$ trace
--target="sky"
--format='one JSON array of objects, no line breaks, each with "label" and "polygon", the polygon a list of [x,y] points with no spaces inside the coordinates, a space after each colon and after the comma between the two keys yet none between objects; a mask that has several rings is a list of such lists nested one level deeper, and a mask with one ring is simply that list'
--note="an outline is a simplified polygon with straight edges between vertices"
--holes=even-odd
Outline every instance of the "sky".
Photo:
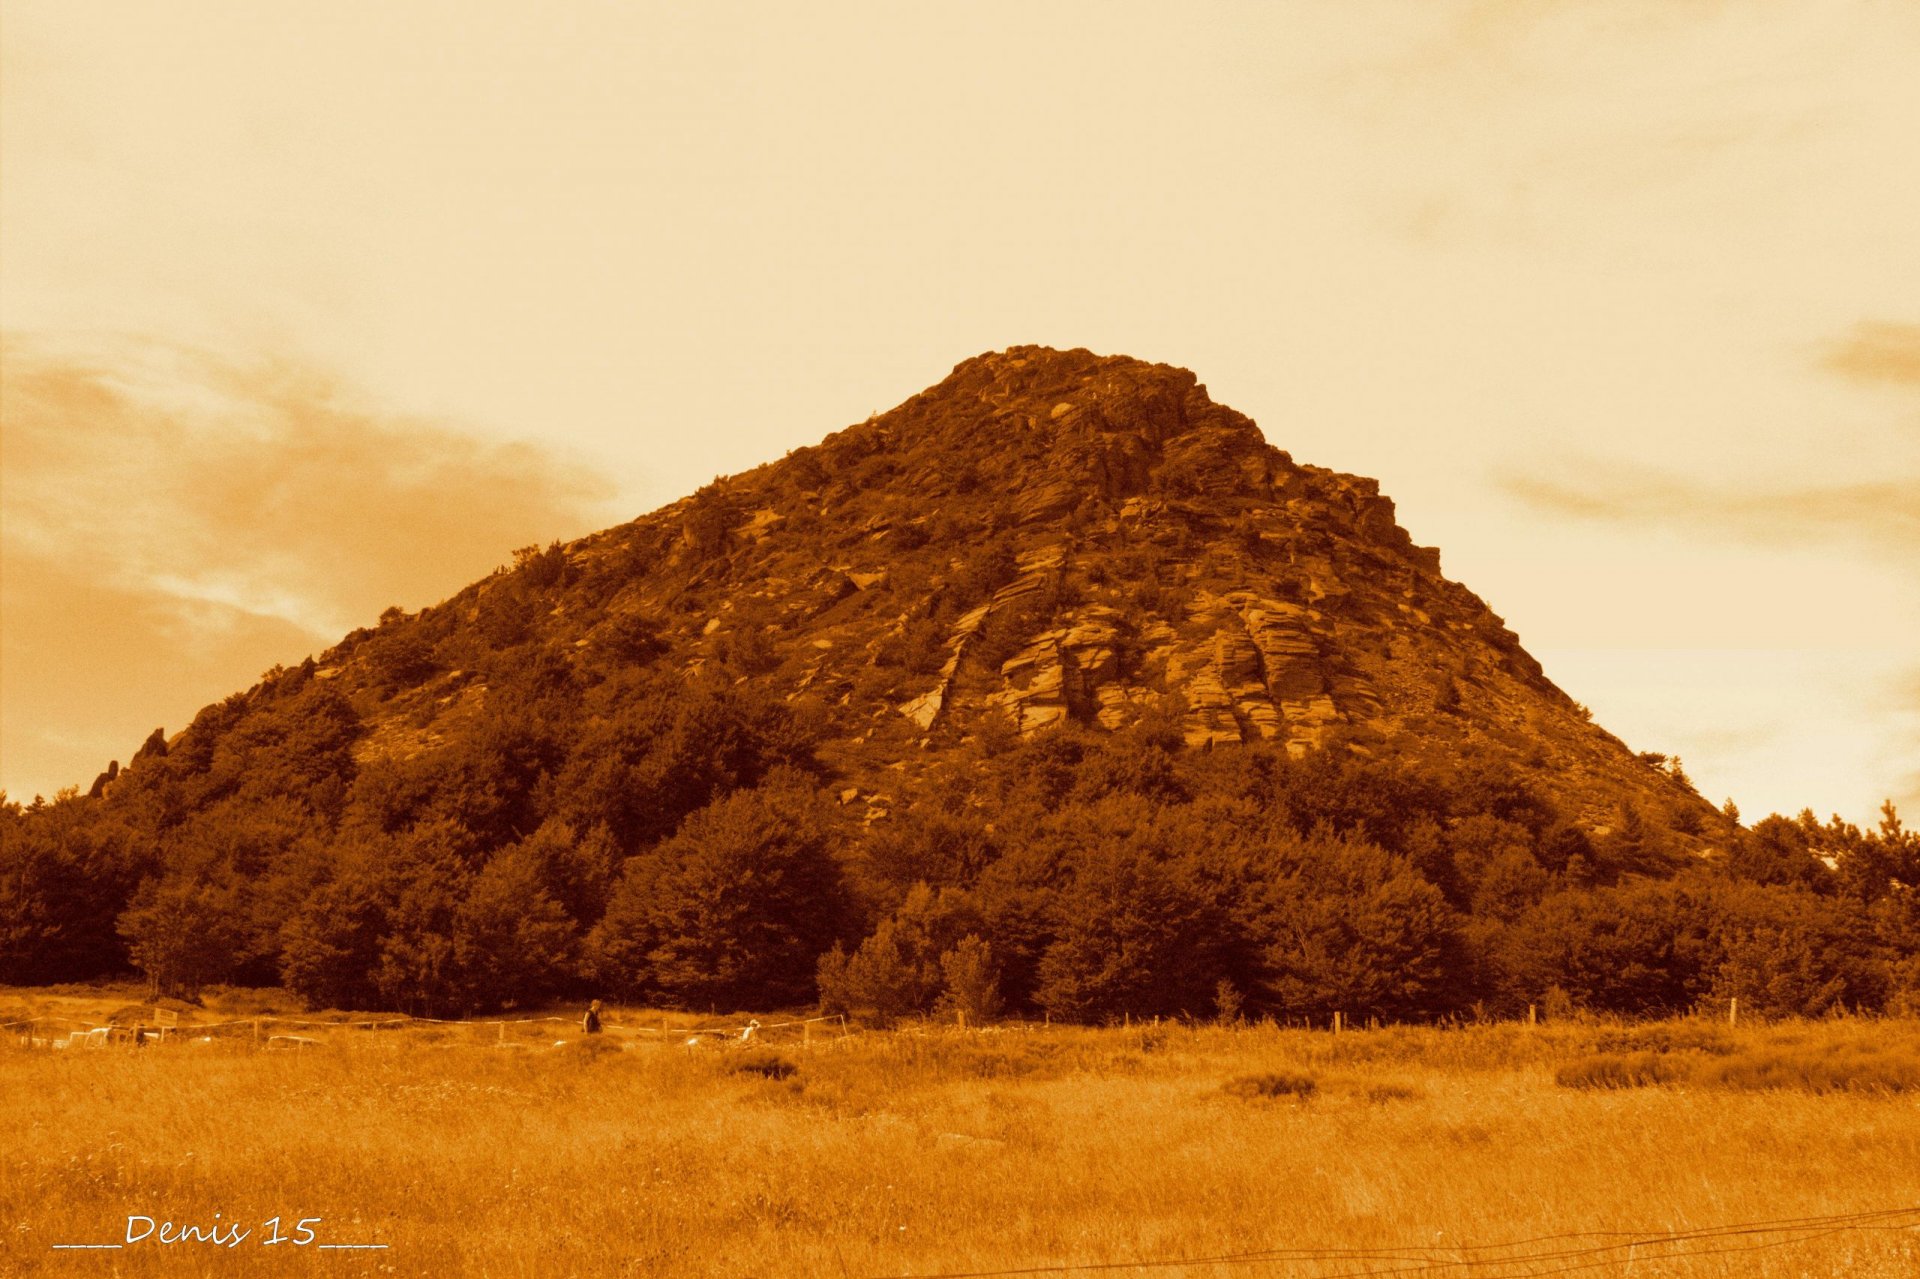
[{"label": "sky", "polygon": [[1807,808],[1866,824],[1886,797],[1920,817],[1920,164],[1920,5],[1701,2],[821,5],[526,3],[8,3],[0,48],[0,783],[15,800],[79,783],[279,663],[294,664],[390,606],[424,607],[535,544],[619,522],[892,406],[979,352],[1034,342],[1184,365],[1298,460],[1380,479],[1410,533],[1503,616],[1552,677],[1633,748],[1679,755],[1701,792],[1752,817]]}]

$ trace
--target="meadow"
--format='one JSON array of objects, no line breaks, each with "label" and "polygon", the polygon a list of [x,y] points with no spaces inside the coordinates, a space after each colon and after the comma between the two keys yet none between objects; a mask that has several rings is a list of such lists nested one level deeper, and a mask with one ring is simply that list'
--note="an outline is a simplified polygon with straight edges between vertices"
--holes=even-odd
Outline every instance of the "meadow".
[{"label": "meadow", "polygon": [[[933,1276],[958,1274],[1345,1275],[1914,1276],[1920,1261],[1920,1022],[1866,1019],[1729,1028],[1711,1022],[1315,1030],[1163,1024],[1111,1028],[907,1026],[888,1031],[779,1030],[765,1047],[686,1043],[694,1018],[610,1008],[608,1034],[585,1046],[565,1023],[301,1028],[313,1047],[270,1049],[245,1026],[190,1043],[60,1051],[0,1040],[0,1273],[11,1275]],[[126,993],[0,991],[0,1017],[103,1014]],[[237,997],[187,1016],[205,1022],[273,1013],[271,996]],[[154,1219],[152,1235],[116,1250],[55,1250],[54,1244],[123,1242],[130,1217]],[[196,1226],[224,1242],[158,1243],[161,1222]]]}]

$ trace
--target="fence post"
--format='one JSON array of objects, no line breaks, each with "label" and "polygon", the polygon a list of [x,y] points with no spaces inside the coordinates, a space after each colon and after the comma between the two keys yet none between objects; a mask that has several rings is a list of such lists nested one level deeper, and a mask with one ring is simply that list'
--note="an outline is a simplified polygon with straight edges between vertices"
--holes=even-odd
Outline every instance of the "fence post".
[{"label": "fence post", "polygon": [[1334,1034],[1338,1035],[1342,1031],[1343,1027],[1344,1016],[1342,1012],[1336,1011],[1333,1015],[1332,1030]]},{"label": "fence post", "polygon": [[252,1028],[254,1043],[258,1044],[260,1040],[260,1020],[256,1018],[252,1023]]},{"label": "fence post", "polygon": [[1528,1006],[1528,1025],[1537,1025],[1537,1006],[1531,1002]]},{"label": "fence post", "polygon": [[1736,1025],[1738,1016],[1738,999],[1736,995],[1730,999],[1729,1012],[1728,1020],[1730,1025]]}]

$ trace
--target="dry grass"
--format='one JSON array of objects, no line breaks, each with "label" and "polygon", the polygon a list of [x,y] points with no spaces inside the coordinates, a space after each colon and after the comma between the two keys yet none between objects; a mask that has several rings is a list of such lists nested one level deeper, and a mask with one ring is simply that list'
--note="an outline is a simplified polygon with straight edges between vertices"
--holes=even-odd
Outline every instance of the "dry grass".
[{"label": "dry grass", "polygon": [[1567,1088],[1626,1088],[1671,1085],[1750,1091],[1824,1093],[1849,1092],[1893,1094],[1920,1091],[1920,1045],[1905,1037],[1881,1038],[1856,1031],[1853,1035],[1786,1029],[1745,1044],[1728,1035],[1709,1045],[1684,1044],[1672,1049],[1594,1053],[1562,1067],[1556,1072],[1556,1081]]},{"label": "dry grass", "polygon": [[[0,1274],[149,1276],[249,1274],[867,1276],[1208,1256],[1267,1248],[1442,1249],[1582,1231],[1662,1231],[1920,1205],[1920,1108],[1911,1094],[1824,1090],[1811,1067],[1735,1069],[1735,1062],[1903,1060],[1920,1050],[1920,1025],[1864,1021],[1733,1033],[1670,1025],[1666,1044],[1607,1038],[1660,1032],[1508,1026],[1331,1034],[1263,1029],[908,1031],[776,1046],[777,1056],[629,1039],[630,1051],[554,1049],[550,1027],[503,1040],[494,1030],[323,1031],[324,1046],[296,1053],[255,1050],[250,1039],[100,1052],[0,1051]],[[1678,1257],[1679,1245],[1638,1249],[1633,1276],[1904,1276],[1920,1273],[1920,1236],[1909,1230],[1832,1234],[1763,1250]],[[132,1213],[209,1224],[320,1217],[320,1240],[389,1243],[386,1252],[142,1244],[116,1253],[52,1252],[51,1243],[114,1240]],[[1685,1057],[1726,1076],[1625,1090],[1560,1088],[1555,1072],[1601,1050]],[[1549,1267],[1466,1265],[1454,1251],[1440,1270],[1407,1269],[1414,1261],[1166,1266],[1151,1275],[1530,1274]],[[1276,1100],[1244,1079],[1311,1079]],[[1627,1273],[1621,1254],[1594,1254],[1592,1274]],[[1604,1247],[1592,1237],[1546,1247]]]}]

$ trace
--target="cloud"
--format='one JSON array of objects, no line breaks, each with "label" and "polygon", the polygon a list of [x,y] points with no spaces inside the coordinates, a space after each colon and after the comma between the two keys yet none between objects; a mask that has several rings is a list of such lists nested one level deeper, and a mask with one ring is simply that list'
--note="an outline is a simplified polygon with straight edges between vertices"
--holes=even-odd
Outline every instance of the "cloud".
[{"label": "cloud", "polygon": [[348,391],[315,371],[290,362],[239,364],[163,344],[126,341],[78,354],[32,338],[0,342],[0,443],[5,459],[0,699],[4,712],[5,783],[15,794],[85,781],[112,756],[122,757],[159,722],[175,728],[199,706],[246,685],[275,662],[295,662],[395,603],[412,608],[444,597],[510,558],[513,547],[583,533],[604,519],[608,486],[585,469],[532,446],[485,444],[444,424],[386,415],[354,403]]},{"label": "cloud", "polygon": [[[1726,546],[1688,563],[1718,567],[1720,574],[1658,581],[1650,570],[1636,614],[1644,625],[1644,641],[1606,650],[1623,668],[1615,674],[1614,701],[1632,712],[1603,720],[1630,740],[1658,741],[1685,754],[1695,776],[1715,794],[1733,792],[1751,818],[1770,810],[1796,812],[1807,805],[1861,822],[1889,795],[1903,812],[1920,812],[1920,672],[1912,664],[1920,569],[1920,475],[1896,465],[1891,478],[1742,490],[1643,468],[1594,460],[1547,472],[1497,474],[1499,487],[1544,514],[1604,524],[1620,547],[1648,547],[1635,533],[1671,529]],[[1704,626],[1721,637],[1676,653],[1666,648],[1686,626]],[[1613,714],[1604,697],[1582,692],[1597,708]],[[1661,680],[1662,670],[1682,672],[1683,678]]]},{"label": "cloud", "polygon": [[1885,322],[1861,322],[1843,339],[1830,343],[1820,362],[1829,371],[1855,381],[1920,387],[1920,324]]},{"label": "cloud", "polygon": [[1739,492],[1728,491],[1652,470],[1598,462],[1582,467],[1579,482],[1510,471],[1495,474],[1500,489],[1543,512],[1592,520],[1639,524],[1658,524],[1765,544],[1791,546],[1814,540],[1850,542],[1906,563],[1920,563],[1920,504],[1913,495],[1920,490],[1920,477]]},{"label": "cloud", "polygon": [[[1816,542],[1868,551],[1908,577],[1920,571],[1920,467],[1906,448],[1862,463],[1875,469],[1849,481],[1743,489],[1720,486],[1642,466],[1592,459],[1546,469],[1497,471],[1493,479],[1501,490],[1541,512],[1591,521],[1676,528],[1761,546],[1796,547]],[[1820,362],[1826,369],[1852,381],[1920,386],[1920,325],[1866,321],[1826,347]]]}]

